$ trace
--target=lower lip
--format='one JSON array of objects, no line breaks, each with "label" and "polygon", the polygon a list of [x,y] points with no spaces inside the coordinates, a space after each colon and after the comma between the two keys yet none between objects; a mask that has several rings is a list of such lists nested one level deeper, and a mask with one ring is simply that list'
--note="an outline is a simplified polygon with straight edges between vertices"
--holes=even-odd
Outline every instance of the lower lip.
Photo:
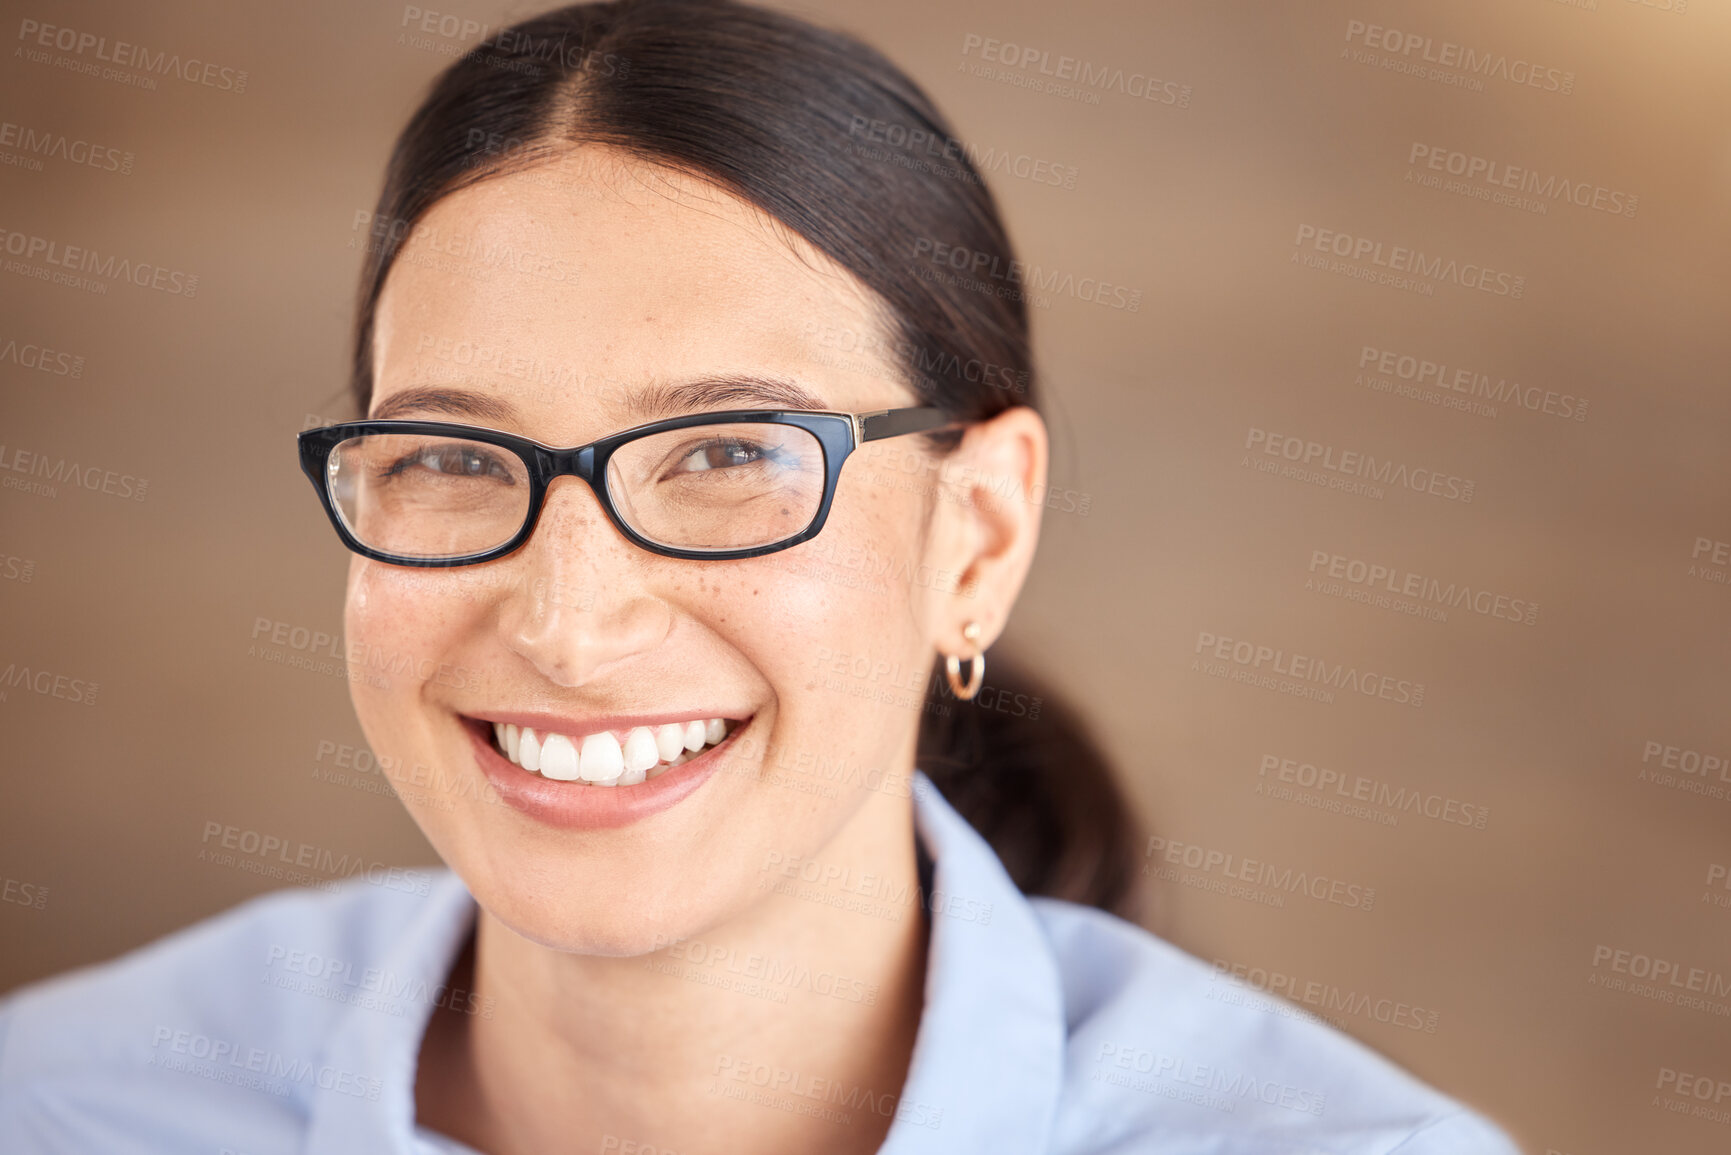
[{"label": "lower lip", "polygon": [[492,725],[478,720],[464,718],[463,723],[470,736],[480,768],[501,799],[522,814],[555,828],[578,830],[619,828],[669,809],[699,789],[717,771],[734,739],[750,720],[740,723],[723,741],[691,759],[639,784],[607,787],[547,779],[517,766],[496,750],[487,736]]}]

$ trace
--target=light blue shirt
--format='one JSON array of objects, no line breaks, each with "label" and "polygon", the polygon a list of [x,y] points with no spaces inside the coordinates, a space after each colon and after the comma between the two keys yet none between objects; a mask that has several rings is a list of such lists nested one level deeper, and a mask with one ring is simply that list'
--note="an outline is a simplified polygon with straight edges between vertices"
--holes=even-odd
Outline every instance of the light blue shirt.
[{"label": "light blue shirt", "polygon": [[[804,1098],[795,1109],[879,1112],[894,1119],[881,1151],[890,1155],[1127,1155],[1132,1152],[1253,1155],[1519,1155],[1496,1127],[1295,1006],[1250,991],[1141,928],[1088,907],[1020,895],[987,844],[920,775],[915,792],[918,833],[935,866],[925,1004],[907,1081],[898,1102],[751,1062],[725,1060],[718,1077],[742,1093]],[[25,988],[0,1001],[0,1149],[11,1155],[70,1152],[265,1155],[440,1155],[469,1149],[415,1125],[413,1073],[430,1008],[449,1001],[482,1014],[474,995],[442,986],[473,924],[476,905],[459,878],[441,870],[423,887],[394,883],[268,894],[116,960]]]}]

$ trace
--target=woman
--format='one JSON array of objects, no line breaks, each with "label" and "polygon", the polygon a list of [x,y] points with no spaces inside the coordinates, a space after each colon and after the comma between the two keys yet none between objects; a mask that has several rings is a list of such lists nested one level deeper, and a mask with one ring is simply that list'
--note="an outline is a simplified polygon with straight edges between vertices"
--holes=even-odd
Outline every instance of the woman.
[{"label": "woman", "polygon": [[871,49],[790,18],[734,4],[630,0],[559,10],[491,37],[442,76],[397,143],[372,228],[360,302],[353,388],[366,419],[302,435],[302,463],[351,558],[345,630],[370,675],[350,682],[358,716],[380,761],[403,769],[403,801],[451,870],[427,882],[271,895],[114,963],[17,994],[1,1010],[0,1127],[6,1150],[639,1152],[1508,1152],[1496,1129],[1344,1037],[1275,1005],[1234,998],[1205,966],[1106,911],[1127,909],[1138,853],[1121,798],[1067,714],[983,666],[1031,564],[1046,492],[1047,435],[1031,403],[1027,315],[1013,280],[988,292],[956,269],[1010,268],[1012,251],[990,198],[926,96]]}]

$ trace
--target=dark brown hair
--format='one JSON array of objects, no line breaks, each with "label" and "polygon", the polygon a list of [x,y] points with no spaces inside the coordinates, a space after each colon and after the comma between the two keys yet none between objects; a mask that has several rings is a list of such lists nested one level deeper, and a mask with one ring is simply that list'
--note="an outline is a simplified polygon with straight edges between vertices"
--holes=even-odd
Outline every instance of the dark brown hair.
[{"label": "dark brown hair", "polygon": [[[995,202],[949,126],[922,90],[879,53],[851,37],[778,13],[724,0],[621,0],[568,6],[489,35],[440,75],[395,144],[378,204],[359,298],[351,389],[364,414],[372,393],[372,333],[377,300],[401,244],[434,202],[475,181],[531,165],[577,142],[599,143],[720,186],[776,218],[852,274],[881,300],[894,333],[886,348],[920,399],[963,421],[984,420],[1012,406],[1036,403],[1026,304],[1012,281],[984,287],[929,258],[959,252],[966,267],[1007,270],[1014,255]],[[1137,873],[1137,836],[1126,801],[1082,723],[1049,694],[993,655],[984,701],[957,702],[935,671],[921,728],[918,765],[995,849],[1024,892],[1057,896],[1129,914]]]}]

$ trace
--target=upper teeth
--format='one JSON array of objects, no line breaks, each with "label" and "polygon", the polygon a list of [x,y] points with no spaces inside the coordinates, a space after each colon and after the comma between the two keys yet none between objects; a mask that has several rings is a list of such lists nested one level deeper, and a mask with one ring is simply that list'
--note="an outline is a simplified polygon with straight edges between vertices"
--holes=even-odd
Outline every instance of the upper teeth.
[{"label": "upper teeth", "polygon": [[668,770],[728,736],[726,719],[710,718],[650,727],[638,726],[625,733],[623,741],[611,730],[575,737],[497,722],[493,724],[497,747],[516,765],[547,778],[607,786],[637,784]]}]

